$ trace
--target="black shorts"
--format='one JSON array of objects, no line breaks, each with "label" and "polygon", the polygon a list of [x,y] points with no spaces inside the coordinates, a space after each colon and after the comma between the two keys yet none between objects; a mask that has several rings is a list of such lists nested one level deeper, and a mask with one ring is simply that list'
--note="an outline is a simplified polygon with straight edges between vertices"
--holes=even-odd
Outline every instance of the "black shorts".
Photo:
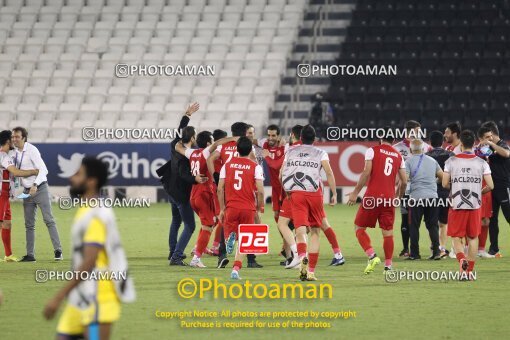
[{"label": "black shorts", "polygon": [[443,224],[447,224],[448,222],[448,217],[449,207],[445,206],[447,205],[447,197],[439,197],[438,200],[441,201],[441,204],[439,208],[439,214],[438,219],[439,223]]}]

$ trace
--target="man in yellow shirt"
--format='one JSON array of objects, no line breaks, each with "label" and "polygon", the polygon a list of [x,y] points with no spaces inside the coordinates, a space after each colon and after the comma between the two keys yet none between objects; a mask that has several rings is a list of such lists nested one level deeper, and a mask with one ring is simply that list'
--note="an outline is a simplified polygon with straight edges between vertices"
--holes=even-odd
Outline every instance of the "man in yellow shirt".
[{"label": "man in yellow shirt", "polygon": [[53,318],[63,300],[67,297],[67,304],[60,318],[57,328],[57,338],[61,340],[67,340],[85,337],[91,340],[110,338],[112,324],[120,318],[121,302],[132,302],[135,298],[135,292],[131,279],[127,274],[127,262],[125,254],[120,242],[115,216],[112,209],[98,205],[91,207],[87,204],[88,200],[97,199],[101,188],[106,184],[108,173],[107,165],[98,159],[90,157],[85,157],[75,175],[71,177],[71,194],[81,198],[80,205],[75,217],[72,229],[72,261],[73,279],[66,284],[47,304],[44,310],[44,316],[48,319]]}]

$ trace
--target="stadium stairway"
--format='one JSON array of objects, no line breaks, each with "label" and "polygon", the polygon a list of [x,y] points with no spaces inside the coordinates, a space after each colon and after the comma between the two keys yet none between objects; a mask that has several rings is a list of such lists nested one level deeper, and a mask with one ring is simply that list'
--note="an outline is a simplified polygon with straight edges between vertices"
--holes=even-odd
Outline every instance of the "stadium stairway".
[{"label": "stadium stairway", "polygon": [[279,93],[276,100],[275,107],[271,115],[271,123],[278,124],[283,128],[284,133],[288,133],[290,128],[295,124],[307,123],[312,105],[312,96],[317,93],[326,93],[330,83],[329,77],[319,75],[306,78],[297,78],[296,69],[299,64],[332,65],[338,56],[338,45],[345,41],[346,28],[349,24],[352,11],[355,5],[355,0],[310,0],[292,55],[288,63]]},{"label": "stadium stairway", "polygon": [[343,43],[340,47],[339,64],[368,65],[396,65],[398,69],[397,76],[366,76],[352,77],[332,76],[328,98],[333,104],[337,124],[362,127],[387,125],[402,126],[407,119],[418,119],[425,128],[442,130],[451,118],[459,121],[464,128],[477,129],[483,121],[494,120],[506,135],[510,132],[510,7],[509,1],[489,0],[484,1],[472,0],[394,0],[390,1],[358,0]]}]

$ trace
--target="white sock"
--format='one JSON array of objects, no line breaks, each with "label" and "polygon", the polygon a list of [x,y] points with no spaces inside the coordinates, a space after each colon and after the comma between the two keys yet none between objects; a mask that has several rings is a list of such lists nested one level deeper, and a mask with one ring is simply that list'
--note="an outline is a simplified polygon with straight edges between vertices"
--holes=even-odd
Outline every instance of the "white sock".
[{"label": "white sock", "polygon": [[293,254],[297,254],[297,244],[294,244],[290,246],[290,248]]},{"label": "white sock", "polygon": [[343,258],[343,256],[341,252],[337,253],[336,253],[334,257],[337,259],[339,259]]},{"label": "white sock", "polygon": [[199,262],[200,259],[201,258],[196,255],[194,255],[192,261],[197,261],[198,260]]}]

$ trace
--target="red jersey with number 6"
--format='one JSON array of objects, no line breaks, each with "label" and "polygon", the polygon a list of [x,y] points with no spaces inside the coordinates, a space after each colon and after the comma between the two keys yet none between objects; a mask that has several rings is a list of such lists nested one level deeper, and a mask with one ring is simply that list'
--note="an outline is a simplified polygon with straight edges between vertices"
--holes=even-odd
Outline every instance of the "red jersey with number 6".
[{"label": "red jersey with number 6", "polygon": [[262,167],[253,161],[247,158],[236,157],[234,158],[223,166],[220,172],[220,179],[224,179],[225,185],[225,207],[246,210],[256,210],[255,202],[256,180],[263,180],[264,176]]},{"label": "red jersey with number 6", "polygon": [[405,163],[400,153],[393,147],[387,144],[382,144],[369,148],[365,155],[365,160],[372,160],[372,167],[366,190],[365,197],[394,198],[395,196],[395,187],[396,179],[399,169],[404,168],[405,170]]}]

